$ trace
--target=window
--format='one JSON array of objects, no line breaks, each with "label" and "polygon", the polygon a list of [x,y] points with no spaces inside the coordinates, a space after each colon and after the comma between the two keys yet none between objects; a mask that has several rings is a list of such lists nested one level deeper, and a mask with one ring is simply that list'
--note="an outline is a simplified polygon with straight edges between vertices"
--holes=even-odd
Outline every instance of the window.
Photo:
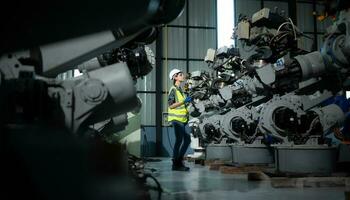
[{"label": "window", "polygon": [[218,46],[219,48],[223,46],[229,46],[234,44],[234,40],[232,39],[231,38],[233,31],[235,18],[234,20],[234,1],[236,0],[217,0],[217,29],[218,35],[217,33],[218,41]]}]

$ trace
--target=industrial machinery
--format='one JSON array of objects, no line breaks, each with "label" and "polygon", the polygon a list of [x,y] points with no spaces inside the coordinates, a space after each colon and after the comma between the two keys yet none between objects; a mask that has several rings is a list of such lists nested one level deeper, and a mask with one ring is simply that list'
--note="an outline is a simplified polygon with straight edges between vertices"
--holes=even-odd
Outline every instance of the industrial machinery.
[{"label": "industrial machinery", "polygon": [[[135,84],[138,78],[149,73],[154,65],[154,55],[145,45],[155,41],[160,26],[173,20],[181,13],[185,4],[185,0],[134,0],[126,2],[104,0],[99,2],[63,1],[57,3],[17,1],[9,5],[0,15],[4,22],[0,37],[3,44],[0,49],[0,132],[1,142],[0,149],[3,165],[1,177],[4,186],[1,190],[2,195],[14,199],[24,198],[35,199],[119,199],[148,199],[147,192],[137,190],[141,184],[137,183],[139,173],[131,173],[132,168],[121,144],[110,144],[105,141],[103,135],[123,129],[127,122],[126,113],[140,108],[140,102],[136,95]],[[78,68],[84,72],[82,76],[63,80],[55,78],[59,74]],[[125,174],[137,174],[131,178]]]},{"label": "industrial machinery", "polygon": [[[273,12],[269,9],[265,8],[254,14],[252,18],[242,17],[233,36],[238,39],[238,49],[225,47],[217,50],[208,50],[205,61],[209,63],[210,78],[201,78],[207,83],[204,91],[199,87],[194,87],[193,94],[203,93],[202,98],[195,98],[192,110],[195,118],[193,127],[196,134],[203,138],[209,148],[212,143],[228,144],[232,146],[232,161],[237,163],[264,164],[275,162],[276,167],[280,172],[303,173],[330,173],[334,168],[337,150],[325,136],[336,127],[342,127],[346,113],[348,109],[336,102],[325,103],[337,96],[343,95],[348,88],[349,46],[348,34],[349,12],[338,6],[337,19],[329,29],[321,51],[311,52],[298,48],[297,43],[298,37],[306,37],[294,24],[291,19],[286,17],[281,13]],[[198,72],[195,80],[200,80]]]},{"label": "industrial machinery", "polygon": [[[251,20],[244,18],[241,21],[235,34],[241,44],[247,46],[251,49],[248,56],[246,48],[232,48],[222,47],[217,50],[209,49],[205,60],[209,65],[210,73],[203,73],[211,75],[202,76],[197,72],[192,74],[191,81],[197,84],[191,88],[192,96],[196,99],[191,111],[192,116],[197,117],[212,115],[214,109],[214,115],[222,116],[225,126],[221,132],[229,138],[239,142],[237,135],[242,135],[243,141],[253,136],[256,131],[257,123],[256,125],[257,118],[251,119],[254,123],[249,130],[245,130],[240,134],[233,130],[231,126],[249,126],[243,124],[252,124],[252,122],[238,123],[237,118],[246,119],[246,115],[257,116],[257,112],[253,110],[262,103],[266,102],[276,94],[283,94],[298,89],[298,84],[291,84],[278,80],[279,76],[277,75],[276,68],[284,67],[284,57],[291,51],[296,54],[300,54],[301,50],[296,47],[294,43],[290,43],[290,36],[294,40],[298,38],[301,34],[289,19],[279,14],[270,12],[270,10],[265,8],[255,14]],[[252,113],[239,115],[249,109],[245,106],[253,107]],[[286,52],[274,47],[283,45]],[[252,132],[250,136],[246,135],[243,136],[243,132],[247,133]],[[199,82],[192,81],[193,79],[206,81]],[[211,126],[207,125],[206,127],[215,127],[212,122]],[[218,117],[214,117],[216,121],[220,121]],[[234,111],[241,108],[242,112]],[[280,31],[283,31],[283,36],[280,36]],[[232,120],[236,122],[230,124]],[[254,140],[249,139],[250,143]],[[203,128],[202,132],[206,132]]]}]

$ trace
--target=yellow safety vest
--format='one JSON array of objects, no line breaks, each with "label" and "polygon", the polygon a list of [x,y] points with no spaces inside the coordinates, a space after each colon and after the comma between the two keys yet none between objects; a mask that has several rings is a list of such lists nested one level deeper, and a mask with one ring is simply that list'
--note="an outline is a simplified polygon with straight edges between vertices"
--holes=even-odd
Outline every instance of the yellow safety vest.
[{"label": "yellow safety vest", "polygon": [[[184,123],[188,122],[188,111],[185,104],[182,105],[176,108],[172,109],[169,106],[168,109],[168,122],[174,121],[178,121]],[[175,91],[175,98],[176,102],[182,102],[185,100],[185,96],[174,86],[173,85],[170,89],[168,96],[174,88]]]}]

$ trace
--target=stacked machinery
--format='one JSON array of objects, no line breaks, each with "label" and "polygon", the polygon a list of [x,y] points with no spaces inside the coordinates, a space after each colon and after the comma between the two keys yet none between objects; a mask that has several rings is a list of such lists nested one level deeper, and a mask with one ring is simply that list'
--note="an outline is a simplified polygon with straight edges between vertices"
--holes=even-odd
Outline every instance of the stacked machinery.
[{"label": "stacked machinery", "polygon": [[193,73],[189,82],[191,88],[190,93],[195,99],[191,109],[192,125],[195,134],[199,136],[206,145],[216,143],[232,145],[232,160],[236,163],[272,163],[275,155],[275,163],[281,172],[311,172],[328,173],[333,170],[336,156],[336,149],[325,136],[337,127],[342,127],[345,115],[349,108],[331,100],[339,95],[343,95],[348,88],[347,82],[349,75],[349,32],[350,12],[343,10],[339,11],[346,3],[340,2],[331,9],[338,9],[336,20],[328,30],[324,44],[320,51],[309,52],[297,47],[297,39],[305,36],[294,24],[291,19],[286,17],[281,13],[274,12],[265,8],[254,14],[251,19],[242,16],[234,35],[238,42],[238,48],[230,48],[224,47],[217,50],[208,50],[205,60],[209,63],[210,73]]}]

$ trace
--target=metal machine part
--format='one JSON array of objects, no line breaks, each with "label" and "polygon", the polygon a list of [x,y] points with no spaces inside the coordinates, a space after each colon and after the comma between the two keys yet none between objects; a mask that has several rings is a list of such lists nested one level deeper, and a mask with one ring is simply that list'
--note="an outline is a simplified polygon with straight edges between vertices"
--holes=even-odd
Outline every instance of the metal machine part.
[{"label": "metal machine part", "polygon": [[[276,96],[268,102],[264,104],[261,110],[258,127],[260,131],[264,134],[270,135],[279,140],[279,143],[299,145],[302,144],[306,144],[311,138],[311,136],[316,136],[322,139],[324,134],[329,131],[330,128],[338,124],[341,124],[344,119],[344,113],[338,106],[333,104],[323,107],[315,107],[332,95],[326,92],[325,92],[315,98],[315,96],[299,96],[291,94],[280,97]],[[321,145],[323,141],[319,141]]]},{"label": "metal machine part", "polygon": [[304,55],[296,56],[295,58],[298,62],[300,66],[302,74],[302,79],[305,80],[322,75],[325,71],[326,67],[325,68],[324,62],[320,53],[318,52],[314,52]]},{"label": "metal machine part", "polygon": [[323,133],[325,133],[329,132],[332,127],[337,126],[341,127],[344,121],[345,117],[345,116],[342,110],[338,105],[332,104],[324,107],[314,108],[310,110],[310,112],[314,112],[319,118],[320,124],[322,125],[322,129]]},{"label": "metal machine part", "polygon": [[[200,138],[200,142],[204,145],[211,143],[220,143],[222,139],[222,136],[219,130],[219,123],[220,121],[217,115],[218,113],[215,111],[206,112],[206,111],[201,112],[199,111],[194,111],[199,113],[198,116],[191,116],[189,123],[189,125],[192,129],[192,132],[194,136]],[[194,114],[191,111],[190,109],[190,113],[190,114]]]},{"label": "metal machine part", "polygon": [[[100,62],[93,61],[88,64],[94,64],[95,66],[88,66],[84,75],[79,77],[62,81],[62,80],[48,78],[38,75],[37,73],[41,74],[41,68],[33,67],[33,63],[29,62],[33,56],[30,52],[26,51],[4,55],[0,61],[1,66],[0,71],[3,76],[2,87],[4,91],[9,90],[3,93],[4,99],[12,97],[5,94],[21,95],[21,91],[16,91],[6,85],[9,83],[18,84],[13,80],[19,80],[16,82],[40,82],[41,86],[32,85],[31,88],[26,88],[27,92],[33,93],[41,87],[46,90],[41,93],[47,93],[36,96],[34,101],[43,102],[46,106],[40,110],[40,105],[30,105],[30,102],[9,102],[10,109],[17,107],[33,107],[33,109],[23,111],[35,116],[36,112],[46,108],[43,112],[51,112],[48,107],[57,104],[62,113],[52,115],[63,120],[66,128],[74,133],[80,132],[84,132],[88,126],[105,120],[112,117],[132,110],[140,104],[136,94],[135,84],[134,80],[141,76],[145,75],[153,68],[154,62],[154,56],[149,48],[137,45],[134,50],[123,51],[123,48],[115,49],[118,53],[112,55],[111,61],[105,62],[103,66]],[[48,76],[53,75],[65,68],[68,64],[63,62],[63,60],[71,60],[69,56],[63,57],[51,60],[52,66],[45,62],[46,66],[51,66],[54,71],[48,69]],[[45,59],[54,57],[53,52],[57,52],[57,48],[61,48],[65,47],[76,52],[81,49],[69,48],[74,46],[75,39],[70,42],[64,41],[62,45],[54,46],[52,50],[48,47],[42,48],[42,55],[49,55]],[[5,124],[10,121],[13,123],[17,120],[13,119],[5,119]],[[85,52],[89,48],[82,48],[81,50]],[[79,43],[86,40],[82,39],[77,42]],[[23,85],[24,89],[29,86]],[[46,74],[45,70],[42,74]],[[10,115],[15,115],[16,112]]]},{"label": "metal machine part", "polygon": [[[282,129],[276,125],[275,121],[276,117],[276,114],[283,109],[284,111],[288,112],[289,116],[289,118],[285,118],[286,116],[282,116],[284,117],[283,119],[284,119],[290,122],[294,122],[298,119],[296,118],[299,117],[303,114],[303,110],[301,109],[302,105],[301,102],[295,101],[288,97],[282,97],[276,96],[268,102],[264,104],[262,109],[261,109],[258,127],[261,132],[265,134],[270,134],[284,141],[284,142],[288,142],[286,138],[286,134],[284,129]],[[277,117],[283,117],[279,116]],[[288,122],[286,123],[289,124]]]},{"label": "metal machine part", "polygon": [[260,59],[273,63],[290,52],[298,55],[300,51],[297,46],[297,38],[303,35],[290,18],[285,17],[283,12],[272,11],[268,8],[264,8],[254,14],[249,18],[245,16],[241,18],[236,30],[235,30],[233,37],[238,39],[238,43],[240,55],[244,58],[248,60],[254,57]]},{"label": "metal machine part", "polygon": [[220,126],[220,130],[229,138],[230,138],[239,143],[245,143],[243,142],[249,143],[253,142],[255,138],[257,135],[257,126],[258,114],[254,107],[248,108],[244,106],[241,107],[237,109],[233,109],[225,114],[221,116]]},{"label": "metal machine part", "polygon": [[[117,114],[121,114],[131,110],[138,105],[138,100],[136,96],[136,90],[134,84],[133,78],[130,73],[127,63],[119,63],[92,71],[87,74],[74,79],[63,80],[41,78],[37,76],[34,77],[33,71],[28,71],[29,77],[23,78],[23,69],[18,74],[18,84],[23,79],[24,82],[31,83],[37,82],[44,86],[45,90],[36,92],[45,93],[35,97],[38,102],[44,103],[40,105],[30,105],[32,102],[9,102],[7,109],[11,108],[27,106],[27,107],[34,106],[32,110],[21,110],[27,115],[35,115],[35,113],[40,111],[39,107],[47,108],[46,112],[52,113],[54,117],[62,118],[66,127],[73,133],[84,131],[89,125],[111,118]],[[11,77],[6,76],[2,86],[4,91],[10,90],[2,94],[4,98],[11,98],[12,93],[19,95],[24,91],[17,91],[6,86],[13,81],[16,84]],[[22,85],[29,92],[34,92],[41,86],[31,85]],[[63,113],[62,117],[59,113],[55,114],[56,110],[49,110],[49,104],[56,105]],[[14,122],[17,120],[9,118],[2,123],[6,123],[10,121]],[[15,116],[17,112],[10,114]]]},{"label": "metal machine part", "polygon": [[56,77],[58,74],[74,68],[78,65],[87,60],[91,58],[92,51],[96,55],[102,54],[106,51],[106,47],[112,48],[113,47],[117,47],[125,44],[129,40],[134,37],[134,38],[138,35],[135,35],[123,40],[116,40],[116,39],[111,31],[104,32],[78,38],[66,40],[67,41],[50,44],[40,47],[41,60],[39,61],[42,66],[42,75],[48,77]]},{"label": "metal machine part", "polygon": [[[296,71],[300,70],[300,78],[303,80],[324,75],[334,74],[332,76],[339,76],[343,82],[349,75],[349,63],[350,63],[348,59],[350,55],[349,47],[350,45],[350,30],[349,28],[350,14],[347,10],[342,10],[339,14],[338,20],[328,29],[327,36],[320,51],[313,52],[303,55],[296,56],[293,62],[287,67]],[[288,74],[295,73],[292,72]]]},{"label": "metal machine part", "polygon": [[[89,73],[89,79],[80,83],[72,90],[74,94],[75,104],[71,107],[61,106],[66,114],[66,125],[75,133],[83,122],[91,124],[110,118],[117,114],[121,114],[134,108],[138,102],[136,95],[136,90],[134,83],[127,66],[126,63],[119,63],[90,72]],[[94,80],[103,80],[98,84],[93,84]],[[106,98],[107,92],[109,99]],[[72,115],[72,119],[68,117]],[[69,122],[73,124],[68,125]],[[73,111],[72,108],[76,108]],[[114,86],[118,85],[118,87]]]},{"label": "metal machine part", "polygon": [[[195,71],[190,73],[190,77],[187,81],[188,87],[191,93],[191,97],[192,96],[198,99],[203,99],[206,97],[205,93],[208,92],[209,89],[211,84],[211,78],[209,74],[205,72],[199,71]],[[203,91],[204,93],[204,94],[202,93]]]},{"label": "metal machine part", "polygon": [[205,62],[214,62],[215,54],[215,49],[211,49],[211,48],[207,50],[207,53],[204,59]]},{"label": "metal machine part", "polygon": [[204,117],[199,125],[199,131],[201,135],[200,138],[207,143],[211,143],[212,142],[216,143],[220,143],[222,139],[222,135],[220,131],[220,117],[216,115],[213,115],[209,117]]},{"label": "metal machine part", "polygon": [[132,76],[136,79],[136,78],[144,76],[150,72],[154,68],[155,64],[155,56],[152,51],[148,46],[140,45],[133,50],[127,49],[114,49],[108,52],[106,52],[97,57],[90,60],[79,65],[78,66],[79,71],[82,72],[95,70],[100,68],[106,66],[121,62],[126,62],[129,66],[133,66],[129,68]]}]

